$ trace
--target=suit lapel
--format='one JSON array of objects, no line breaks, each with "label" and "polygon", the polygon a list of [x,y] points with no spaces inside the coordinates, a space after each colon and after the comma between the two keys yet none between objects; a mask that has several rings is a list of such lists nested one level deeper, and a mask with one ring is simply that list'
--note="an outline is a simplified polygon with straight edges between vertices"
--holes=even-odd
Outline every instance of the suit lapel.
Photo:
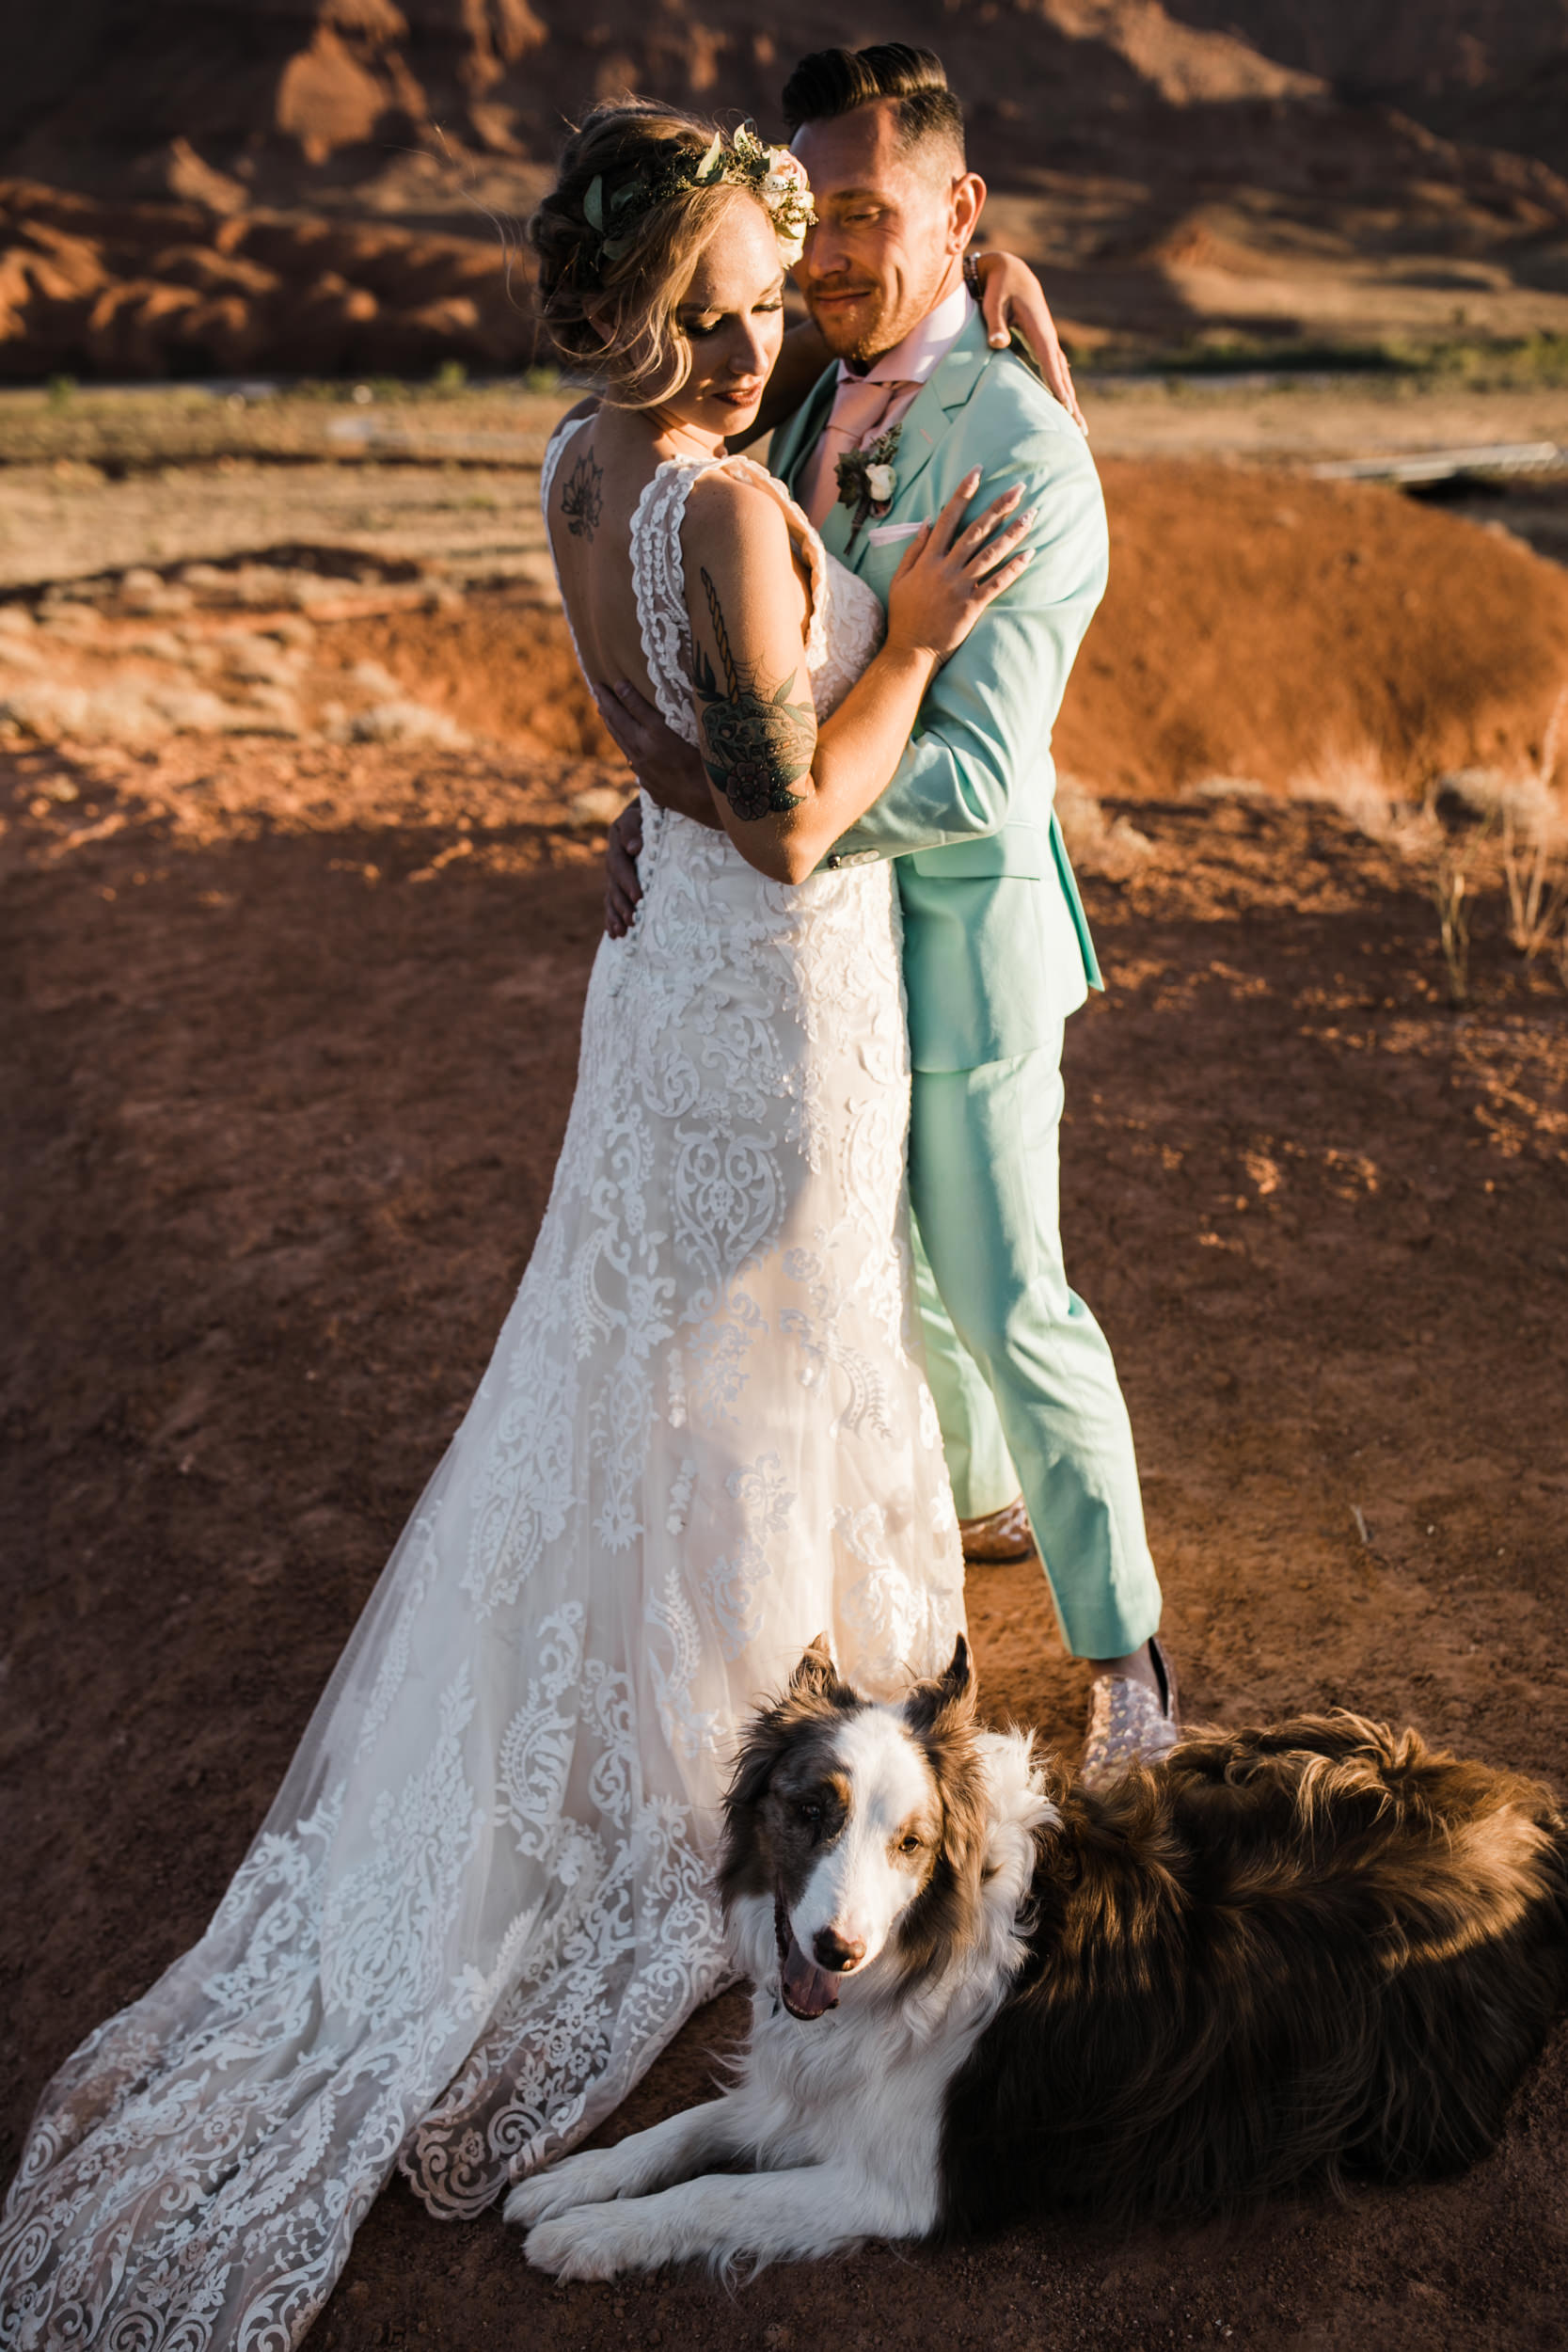
[{"label": "suit lapel", "polygon": [[[957,414],[968,404],[982,378],[990,353],[983,319],[977,310],[912,404],[903,420],[895,464],[896,482],[892,512],[899,511],[911,487],[925,470]],[[825,372],[802,405],[780,431],[777,449],[769,453],[771,469],[794,497],[800,469],[827,421],[837,383],[836,365]],[[835,501],[820,530],[826,549],[858,570],[869,544],[864,527],[850,545],[851,510]]]},{"label": "suit lapel", "polygon": [[776,445],[769,453],[769,467],[793,497],[800,467],[819,435],[829,414],[837,383],[836,363],[825,372],[805,400],[776,435]]},{"label": "suit lapel", "polygon": [[[985,372],[990,350],[983,318],[977,310],[913,402],[903,421],[894,463],[896,480],[891,513],[899,516],[911,489],[927,467],[954,420],[972,398]],[[824,544],[858,570],[869,544],[867,528],[857,534],[852,548],[848,548],[848,510],[835,506],[832,517],[844,517],[835,538],[824,528]]]}]

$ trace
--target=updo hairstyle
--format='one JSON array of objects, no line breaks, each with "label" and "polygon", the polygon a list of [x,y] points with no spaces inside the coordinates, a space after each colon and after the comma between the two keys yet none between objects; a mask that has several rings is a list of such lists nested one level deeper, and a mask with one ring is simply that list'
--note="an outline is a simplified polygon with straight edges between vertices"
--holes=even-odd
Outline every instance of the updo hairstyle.
[{"label": "updo hairstyle", "polygon": [[[755,199],[733,181],[657,194],[658,183],[674,168],[698,165],[715,138],[717,125],[654,101],[629,99],[594,106],[569,138],[561,157],[556,183],[527,225],[529,240],[539,257],[538,303],[543,321],[562,358],[594,380],[609,405],[640,409],[668,398],[688,380],[692,351],[674,316],[701,252],[733,202]],[[627,205],[623,230],[616,216],[616,198],[639,180],[654,189],[654,201]],[[596,181],[598,211],[614,236],[593,224],[584,208]]]}]

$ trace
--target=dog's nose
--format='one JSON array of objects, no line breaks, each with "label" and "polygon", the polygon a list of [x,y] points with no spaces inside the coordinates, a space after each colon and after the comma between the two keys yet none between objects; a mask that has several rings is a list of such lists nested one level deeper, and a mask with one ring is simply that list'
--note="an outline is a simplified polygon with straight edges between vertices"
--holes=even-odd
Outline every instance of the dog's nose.
[{"label": "dog's nose", "polygon": [[824,1927],[816,1932],[813,1948],[816,1960],[823,1969],[838,1973],[846,1973],[853,1969],[863,1958],[865,1947],[863,1941],[848,1941],[831,1927]]}]

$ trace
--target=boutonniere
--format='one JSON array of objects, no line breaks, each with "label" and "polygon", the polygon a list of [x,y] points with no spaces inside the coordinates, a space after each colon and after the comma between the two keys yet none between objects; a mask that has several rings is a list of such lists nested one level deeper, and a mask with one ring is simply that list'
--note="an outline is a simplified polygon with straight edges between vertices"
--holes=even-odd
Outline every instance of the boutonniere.
[{"label": "boutonniere", "polygon": [[884,516],[890,509],[896,488],[896,475],[893,461],[898,448],[902,428],[901,422],[891,427],[867,447],[851,451],[837,460],[838,502],[852,510],[849,545],[869,517]]}]

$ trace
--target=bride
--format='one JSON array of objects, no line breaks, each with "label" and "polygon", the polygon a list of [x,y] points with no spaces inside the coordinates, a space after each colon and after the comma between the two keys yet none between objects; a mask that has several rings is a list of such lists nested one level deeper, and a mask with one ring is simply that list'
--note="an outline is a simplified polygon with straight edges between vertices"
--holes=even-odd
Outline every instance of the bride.
[{"label": "bride", "polygon": [[885,1692],[945,1662],[962,1618],[961,1560],[934,1412],[916,1356],[903,1185],[908,1075],[895,901],[888,864],[816,873],[817,861],[890,780],[931,674],[1020,567],[1009,500],[967,522],[958,499],[910,547],[888,606],[831,559],[776,482],[724,443],[754,421],[782,335],[782,278],[811,215],[792,158],[647,104],[599,108],[574,137],[536,228],[545,309],[570,352],[594,351],[606,401],[558,434],[545,466],[546,519],[579,656],[590,677],[643,675],[668,722],[703,749],[721,831],[646,809],[642,905],[631,935],[601,944],[585,1009],[578,1088],[550,1200],[527,1273],[470,1410],[421,1499],[320,1703],[275,1805],[199,1944],[68,2060],[43,2096],[0,2228],[0,2344],[282,2348],[306,2333],[394,2163],[439,2213],[468,2215],[603,2120],[726,1970],[709,1873],[724,1771],[739,1722],[825,1627],[850,1677]]}]

